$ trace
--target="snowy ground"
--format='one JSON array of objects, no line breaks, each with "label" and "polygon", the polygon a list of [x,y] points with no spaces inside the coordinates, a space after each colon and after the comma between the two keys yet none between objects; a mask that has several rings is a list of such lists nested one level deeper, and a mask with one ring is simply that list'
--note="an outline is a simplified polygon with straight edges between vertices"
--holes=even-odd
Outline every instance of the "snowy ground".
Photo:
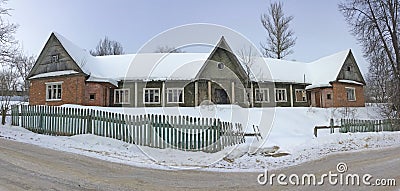
[{"label": "snowy ground", "polygon": [[[329,130],[318,132],[318,138],[313,137],[313,128],[317,125],[329,125],[329,118],[334,118],[336,123],[342,118],[373,119],[380,118],[374,107],[348,109],[346,113],[344,109],[300,108],[272,108],[263,109],[257,108],[241,110],[235,107],[224,106],[211,109],[176,108],[171,110],[176,110],[187,115],[200,116],[209,116],[214,115],[228,121],[245,122],[249,127],[253,124],[259,125],[264,138],[261,142],[253,138],[247,138],[245,144],[227,148],[220,152],[211,154],[202,152],[186,152],[169,149],[160,149],[138,146],[107,138],[90,135],[81,135],[69,137],[60,136],[56,137],[36,134],[20,127],[0,126],[0,137],[36,145],[52,149],[76,153],[109,161],[144,167],[164,169],[189,168],[198,168],[202,170],[221,171],[258,171],[262,169],[273,169],[285,167],[320,158],[332,153],[396,146],[400,144],[400,132],[329,134]],[[273,112],[272,128],[262,126],[271,122],[263,122],[267,112],[268,116]],[[159,108],[146,108],[145,113],[166,113],[166,111]],[[265,156],[270,152],[281,153],[288,153],[289,155],[278,157]],[[128,109],[130,113],[143,113],[143,109]],[[117,108],[97,108],[93,109],[105,109],[120,112]]]}]

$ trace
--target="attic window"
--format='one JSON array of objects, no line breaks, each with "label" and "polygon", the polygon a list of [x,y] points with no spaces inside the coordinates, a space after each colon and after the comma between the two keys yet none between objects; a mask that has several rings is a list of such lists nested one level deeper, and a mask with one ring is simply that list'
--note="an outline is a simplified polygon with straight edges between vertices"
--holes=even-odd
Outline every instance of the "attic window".
[{"label": "attic window", "polygon": [[57,54],[51,56],[51,61],[52,63],[56,63],[59,62],[59,55]]},{"label": "attic window", "polygon": [[347,66],[347,70],[346,68],[347,71],[351,71],[352,67],[351,69],[351,66]]},{"label": "attic window", "polygon": [[222,70],[225,66],[224,63],[221,62],[217,63],[217,65],[218,69]]}]

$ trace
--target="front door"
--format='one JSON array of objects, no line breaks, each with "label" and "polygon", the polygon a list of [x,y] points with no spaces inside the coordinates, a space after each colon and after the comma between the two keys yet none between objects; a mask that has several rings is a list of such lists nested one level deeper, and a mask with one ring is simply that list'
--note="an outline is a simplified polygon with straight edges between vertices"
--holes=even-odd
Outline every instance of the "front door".
[{"label": "front door", "polygon": [[223,89],[215,89],[214,96],[214,100],[212,101],[216,104],[229,104],[229,101],[228,96],[225,90]]}]

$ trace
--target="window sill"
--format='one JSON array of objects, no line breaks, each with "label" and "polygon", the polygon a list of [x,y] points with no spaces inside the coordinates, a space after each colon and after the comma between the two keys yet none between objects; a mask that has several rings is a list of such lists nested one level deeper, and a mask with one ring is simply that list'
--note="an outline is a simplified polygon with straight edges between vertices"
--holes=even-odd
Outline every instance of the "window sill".
[{"label": "window sill", "polygon": [[147,102],[143,104],[151,105],[160,104],[160,102],[156,102],[152,103]]},{"label": "window sill", "polygon": [[62,101],[62,99],[46,99],[46,102],[51,102]]}]

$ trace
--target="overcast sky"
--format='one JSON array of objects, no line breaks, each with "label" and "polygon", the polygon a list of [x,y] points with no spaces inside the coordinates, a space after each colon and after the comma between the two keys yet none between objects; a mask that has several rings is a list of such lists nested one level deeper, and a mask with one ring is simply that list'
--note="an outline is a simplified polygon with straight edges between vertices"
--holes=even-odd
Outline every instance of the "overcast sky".
[{"label": "overcast sky", "polygon": [[[232,29],[247,37],[251,42],[260,47],[260,42],[265,42],[266,33],[260,22],[260,15],[266,11],[270,1],[266,0],[239,1],[229,0],[204,0],[198,1],[176,0],[167,1],[135,0],[49,0],[10,0],[6,6],[13,9],[9,20],[20,25],[16,36],[18,40],[22,42],[27,53],[38,55],[52,31],[58,32],[79,46],[86,49],[93,49],[99,40],[106,35],[111,39],[121,42],[126,53],[136,53],[145,43],[158,34],[171,28],[190,23],[209,23],[221,25]],[[291,24],[297,38],[297,42],[294,48],[294,53],[285,59],[308,62],[350,48],[352,49],[363,73],[367,72],[367,63],[362,57],[361,48],[354,37],[349,31],[349,28],[337,6],[339,0],[285,0],[284,5],[285,15],[291,15],[295,17]]]}]

